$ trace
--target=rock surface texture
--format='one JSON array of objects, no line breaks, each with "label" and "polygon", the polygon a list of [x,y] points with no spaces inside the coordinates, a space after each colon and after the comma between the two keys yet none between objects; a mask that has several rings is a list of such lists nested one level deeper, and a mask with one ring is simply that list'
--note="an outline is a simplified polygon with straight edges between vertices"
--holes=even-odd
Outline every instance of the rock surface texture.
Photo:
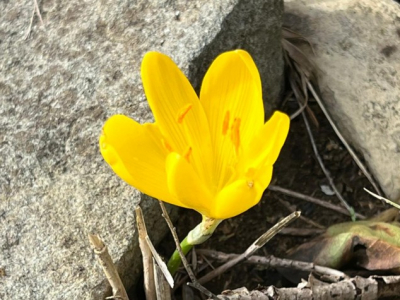
[{"label": "rock surface texture", "polygon": [[[0,166],[0,267],[6,274],[0,278],[0,299],[104,299],[108,286],[89,246],[87,233],[98,233],[108,246],[126,285],[131,285],[139,276],[140,257],[135,227],[134,208],[143,196],[117,178],[103,161],[98,150],[98,138],[103,123],[109,116],[119,113],[128,115],[141,122],[152,122],[152,116],[145,100],[140,80],[140,63],[145,51],[156,50],[169,54],[197,85],[212,59],[222,51],[238,48],[246,49],[252,54],[260,68],[269,100],[277,98],[282,84],[283,64],[281,55],[280,32],[283,4],[281,0],[251,1],[228,0],[216,1],[135,1],[127,0],[77,1],[38,1],[45,26],[34,16],[31,34],[25,38],[34,7],[34,0],[0,1]],[[167,230],[156,201],[148,199],[142,203],[149,233],[155,244]]]},{"label": "rock surface texture", "polygon": [[319,69],[320,85],[323,99],[338,125],[349,141],[357,150],[363,154],[373,174],[380,184],[387,196],[394,200],[400,198],[400,32],[400,5],[392,0],[348,0],[336,1],[294,0],[285,2],[285,13],[284,22],[286,26],[302,34],[313,44],[315,55],[304,49],[315,61]]}]

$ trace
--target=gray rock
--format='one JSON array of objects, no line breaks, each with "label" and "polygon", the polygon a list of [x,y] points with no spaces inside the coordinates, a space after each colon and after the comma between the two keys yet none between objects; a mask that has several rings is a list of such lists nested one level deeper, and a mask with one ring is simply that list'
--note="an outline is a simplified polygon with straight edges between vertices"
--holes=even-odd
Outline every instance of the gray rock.
[{"label": "gray rock", "polygon": [[373,174],[379,182],[387,196],[395,200],[400,197],[400,32],[400,5],[392,0],[353,0],[331,1],[297,0],[285,2],[285,24],[310,40],[316,52],[314,57],[311,51],[307,52],[315,61],[320,70],[319,75],[323,99],[327,105],[337,124],[350,142],[363,154]]},{"label": "gray rock", "polygon": [[[30,38],[24,39],[33,9],[33,0],[0,1],[0,4],[0,148],[0,267],[4,269],[6,275],[0,278],[0,299],[103,299],[108,286],[88,244],[87,233],[99,233],[108,246],[126,285],[130,286],[140,275],[140,260],[133,209],[140,199],[140,194],[120,180],[103,161],[98,150],[98,137],[103,123],[111,115],[121,113],[128,115],[141,122],[151,122],[152,117],[144,97],[139,75],[140,62],[145,52],[155,49],[170,55],[197,85],[206,67],[217,54],[225,50],[241,47],[252,53],[261,70],[270,103],[279,96],[283,72],[280,43],[280,33],[282,6],[282,0],[258,1],[231,0],[213,1],[139,1],[117,0],[87,1],[39,1],[45,27],[35,15]],[[156,201],[147,199],[142,204],[151,238],[156,245],[167,231]]]}]

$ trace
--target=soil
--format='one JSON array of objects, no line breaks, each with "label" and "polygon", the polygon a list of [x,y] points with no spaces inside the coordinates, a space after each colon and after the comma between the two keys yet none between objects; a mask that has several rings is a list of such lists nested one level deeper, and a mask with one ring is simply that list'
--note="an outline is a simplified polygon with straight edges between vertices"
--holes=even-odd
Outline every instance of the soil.
[{"label": "soil", "polygon": [[[305,201],[290,197],[277,192],[266,190],[260,203],[246,212],[234,218],[224,220],[210,239],[198,248],[209,249],[230,253],[242,253],[262,234],[278,221],[295,210],[300,210],[304,216],[326,227],[337,223],[351,221],[350,217]],[[373,216],[388,207],[383,204],[363,191],[364,187],[373,190],[369,182],[361,172],[339,140],[316,103],[309,104],[320,124],[318,128],[312,124],[312,128],[319,152],[334,181],[344,197],[357,212],[369,217]],[[321,189],[321,185],[329,185],[314,155],[301,115],[292,121],[289,135],[278,160],[275,165],[272,184],[321,199],[336,205],[341,206],[340,202],[336,196],[328,196]],[[275,270],[271,269],[267,270],[254,266],[242,263],[237,265],[216,279],[206,284],[205,287],[215,294],[220,294],[223,290],[243,287],[252,290],[260,286],[288,287],[293,285]],[[260,255],[273,255],[284,259],[288,251],[314,237],[295,236],[279,234],[255,254]],[[181,218],[175,223],[180,240],[201,221],[201,217],[197,212],[189,210],[182,210]],[[169,257],[175,248],[171,235],[167,235],[158,248],[159,253],[165,257]],[[301,229],[306,228],[316,228],[309,224],[299,219],[289,226]],[[297,109],[289,103],[283,110],[290,113]],[[212,269],[208,267],[196,275],[198,279]],[[176,299],[182,299],[180,287],[174,293]],[[290,204],[292,211],[282,204],[282,200]],[[200,299],[206,299],[196,291],[194,297]],[[198,256],[199,261],[203,260]]]}]

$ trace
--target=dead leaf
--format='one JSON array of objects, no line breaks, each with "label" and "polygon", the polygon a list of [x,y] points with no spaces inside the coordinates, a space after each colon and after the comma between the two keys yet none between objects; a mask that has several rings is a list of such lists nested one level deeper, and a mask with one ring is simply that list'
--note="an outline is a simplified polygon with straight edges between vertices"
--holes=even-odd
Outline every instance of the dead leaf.
[{"label": "dead leaf", "polygon": [[[290,259],[308,262],[312,262],[318,265],[324,266],[336,269],[342,269],[348,266],[357,266],[372,271],[384,271],[400,275],[400,223],[395,222],[393,223],[370,221],[363,221],[343,223],[332,226],[322,235],[313,240],[298,247],[289,256]],[[283,275],[293,282],[297,282],[302,278],[306,278],[307,274],[297,274],[280,270]]]}]

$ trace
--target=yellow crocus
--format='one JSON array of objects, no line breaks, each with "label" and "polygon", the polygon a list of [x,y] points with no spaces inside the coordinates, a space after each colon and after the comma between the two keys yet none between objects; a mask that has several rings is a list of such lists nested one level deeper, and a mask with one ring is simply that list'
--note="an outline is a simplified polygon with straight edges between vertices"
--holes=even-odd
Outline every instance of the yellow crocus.
[{"label": "yellow crocus", "polygon": [[196,210],[204,216],[213,219],[226,219],[237,215],[247,210],[259,202],[263,192],[270,183],[274,164],[287,136],[290,122],[286,114],[277,111],[264,125],[264,111],[260,76],[256,66],[250,55],[241,49],[220,54],[211,65],[204,78],[198,97],[185,75],[168,56],[155,52],[146,53],[142,63],[141,74],[145,93],[156,123],[141,124],[123,115],[114,115],[105,123],[100,140],[101,153],[114,172],[129,184],[146,194],[175,205]]}]

